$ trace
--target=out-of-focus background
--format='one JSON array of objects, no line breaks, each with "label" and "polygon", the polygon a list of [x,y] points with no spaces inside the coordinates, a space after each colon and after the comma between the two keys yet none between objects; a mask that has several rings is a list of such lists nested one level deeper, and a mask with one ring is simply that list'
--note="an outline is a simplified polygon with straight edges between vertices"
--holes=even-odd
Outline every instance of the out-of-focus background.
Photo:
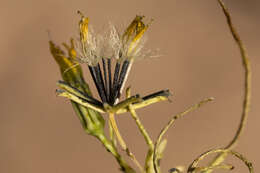
[{"label": "out-of-focus background", "polygon": [[[35,0],[10,0],[1,3],[0,12],[1,27],[0,32],[0,50],[1,54],[0,73],[1,93],[0,106],[0,173],[36,173],[107,172],[119,172],[117,163],[95,138],[85,134],[81,127],[80,123],[68,101],[55,95],[56,81],[61,79],[58,67],[49,52],[47,30],[51,31],[51,38],[57,43],[68,41],[71,36],[77,36],[79,17],[75,11],[80,10],[90,18],[90,22],[97,31],[101,31],[108,22],[112,22],[117,25],[126,26],[138,14],[145,15],[148,20],[153,17],[154,21],[149,30],[147,48],[155,49],[160,47],[160,58],[142,60],[135,63],[130,75],[127,85],[131,85],[133,92],[145,95],[155,91],[168,88],[172,91],[171,103],[165,102],[159,103],[137,111],[151,136],[154,140],[161,129],[173,115],[204,98],[211,96],[215,98],[214,102],[209,104],[179,120],[168,132],[168,146],[161,164],[163,172],[173,167],[180,165],[188,166],[199,154],[213,148],[225,146],[234,135],[239,122],[241,113],[243,82],[244,76],[239,51],[231,36],[224,16],[216,0],[163,0],[134,0],[130,1],[114,0],[107,1],[95,0],[76,0],[72,1],[52,0],[39,1]],[[247,126],[236,150],[242,153],[254,163],[256,172],[260,172],[259,141],[260,120],[258,107],[260,91],[260,81],[258,75],[260,71],[259,64],[260,48],[259,50],[260,0],[230,0],[225,2],[229,8],[236,26],[246,46],[251,59],[253,76],[252,81],[252,106]],[[130,148],[136,155],[143,164],[147,147],[134,122],[129,115],[125,114],[116,118],[120,129]],[[241,162],[235,159],[231,159],[226,162],[236,165],[237,172],[246,172],[246,168]],[[85,77],[93,89],[93,84],[86,69]]]}]

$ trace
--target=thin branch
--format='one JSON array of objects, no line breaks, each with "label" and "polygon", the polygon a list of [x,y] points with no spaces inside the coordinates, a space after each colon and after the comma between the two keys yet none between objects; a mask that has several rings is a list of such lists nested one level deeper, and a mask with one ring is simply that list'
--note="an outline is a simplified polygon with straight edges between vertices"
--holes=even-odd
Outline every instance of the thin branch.
[{"label": "thin branch", "polygon": [[197,109],[206,103],[210,102],[208,101],[213,101],[213,98],[208,98],[206,99],[199,102],[199,103],[192,106],[183,112],[180,113],[172,117],[172,118],[167,124],[161,131],[158,137],[157,138],[155,145],[154,152],[153,162],[155,171],[155,173],[160,173],[160,171],[158,163],[158,158],[157,153],[158,147],[164,135],[167,131],[173,124],[175,121],[176,120],[181,117],[188,113]]},{"label": "thin branch", "polygon": [[250,173],[254,173],[252,163],[247,160],[243,155],[237,152],[227,149],[214,149],[212,150],[208,151],[202,154],[192,162],[192,163],[189,167],[188,169],[188,173],[194,173],[196,171],[197,167],[197,166],[201,160],[202,160],[207,156],[214,153],[225,153],[230,154],[236,157],[245,163],[245,164],[248,168]]},{"label": "thin branch", "polygon": [[118,141],[121,146],[123,150],[126,150],[127,149],[126,144],[123,139],[118,129],[117,124],[115,120],[115,116],[114,113],[109,113],[109,120],[113,129],[115,134],[116,134]]},{"label": "thin branch", "polygon": [[[244,67],[244,91],[243,108],[239,126],[234,137],[233,138],[225,148],[226,149],[231,149],[235,147],[246,125],[246,123],[250,107],[251,89],[251,68],[250,63],[245,47],[240,38],[238,33],[235,28],[232,22],[231,17],[227,9],[222,1],[223,0],[217,0],[220,5],[224,13],[227,20],[228,25],[232,35],[238,46],[241,54],[243,69]],[[225,159],[226,155],[225,153],[220,153],[210,164],[210,166],[215,166],[222,163]],[[209,170],[204,172],[205,173],[209,173],[213,170]]]},{"label": "thin branch", "polygon": [[113,129],[112,126],[111,122],[110,121],[108,122],[109,126],[109,132],[110,140],[111,140],[114,147],[118,146],[117,145],[116,137]]},{"label": "thin branch", "polygon": [[234,166],[227,164],[221,164],[219,165],[207,167],[197,167],[194,169],[194,173],[205,171],[209,170],[213,170],[214,168],[214,170],[219,169],[229,170],[233,170],[234,168]]},{"label": "thin branch", "polygon": [[150,149],[155,147],[154,146],[154,145],[149,135],[142,124],[140,119],[136,113],[136,111],[134,110],[132,105],[131,104],[128,106],[129,110],[129,111],[132,117],[135,121],[139,129],[145,140],[147,144]]},{"label": "thin branch", "polygon": [[251,68],[249,60],[245,47],[240,38],[236,30],[233,25],[232,20],[231,22],[231,17],[227,9],[222,1],[223,0],[218,0],[219,3],[227,19],[227,21],[228,25],[233,37],[237,44],[240,50],[242,60],[242,64],[244,69],[245,74],[244,83],[244,94],[243,109],[241,119],[238,130],[237,130],[236,134],[232,140],[226,148],[226,149],[230,149],[236,144],[238,139],[241,135],[242,132],[245,127],[246,122],[248,115],[248,113],[250,108],[251,88]]},{"label": "thin branch", "polygon": [[140,170],[141,172],[145,172],[144,171],[142,167],[132,152],[130,151],[122,137],[119,131],[115,120],[114,113],[109,113],[109,120],[112,127],[116,136],[117,136],[118,141],[122,148],[132,160],[137,166]]},{"label": "thin branch", "polygon": [[[132,117],[135,121],[136,124],[144,138],[147,144],[149,149],[148,152],[145,164],[145,170],[147,173],[150,172],[146,169],[153,169],[152,160],[153,154],[154,146],[153,142],[146,130],[141,122],[141,121],[136,113],[135,109],[133,108],[133,104],[129,104],[127,108],[130,113]],[[126,90],[126,99],[132,98],[131,97],[131,89],[129,86]]]},{"label": "thin branch", "polygon": [[136,173],[136,171],[129,166],[117,151],[116,148],[113,143],[109,140],[103,135],[99,136],[98,137],[98,138],[107,150],[108,151],[115,157],[121,168],[122,172],[127,173]]},{"label": "thin branch", "polygon": [[[130,113],[132,117],[135,121],[139,129],[145,140],[147,144],[150,149],[153,149],[154,147],[153,141],[151,139],[149,135],[145,129],[142,123],[141,122],[141,121],[136,113],[135,109],[134,109],[132,104],[129,104],[128,107]],[[130,90],[130,86],[129,88],[127,88],[126,92],[126,96],[127,100],[129,98],[131,98]]]}]

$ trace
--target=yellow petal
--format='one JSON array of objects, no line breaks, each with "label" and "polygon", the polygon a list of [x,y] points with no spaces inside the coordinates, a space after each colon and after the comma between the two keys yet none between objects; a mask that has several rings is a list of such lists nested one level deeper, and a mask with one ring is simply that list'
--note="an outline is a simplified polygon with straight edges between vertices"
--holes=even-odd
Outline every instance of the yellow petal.
[{"label": "yellow petal", "polygon": [[136,16],[134,20],[132,22],[128,27],[125,32],[123,36],[123,41],[127,44],[129,44],[128,53],[129,54],[131,54],[134,50],[138,44],[140,39],[141,39],[145,32],[148,28],[149,24],[143,24],[145,23],[141,20],[145,17],[143,16]]},{"label": "yellow petal", "polygon": [[70,46],[65,43],[63,43],[63,46],[67,49],[69,57],[73,59],[74,61],[76,59],[76,55],[75,44],[74,39],[71,38],[70,43],[71,41],[71,45]]},{"label": "yellow petal", "polygon": [[62,75],[64,76],[65,73],[70,72],[72,76],[73,75],[78,76],[76,75],[81,75],[81,68],[77,61],[76,63],[75,57],[76,58],[75,50],[73,47],[73,43],[71,47],[70,47],[67,45],[66,44],[64,45],[68,50],[69,57],[66,57],[65,53],[57,46],[51,41],[49,41],[50,49],[51,53],[58,64],[60,68]]},{"label": "yellow petal", "polygon": [[84,16],[80,11],[77,12],[81,15],[81,19],[79,23],[80,36],[81,42],[85,43],[87,40],[88,31],[88,27],[89,19],[85,17]]},{"label": "yellow petal", "polygon": [[132,38],[136,38],[134,37],[136,36],[141,32],[144,30],[146,30],[147,26],[142,22],[142,18],[143,20],[144,16],[136,16],[135,18],[128,27],[125,32],[123,36],[123,39],[127,41],[128,41]]}]

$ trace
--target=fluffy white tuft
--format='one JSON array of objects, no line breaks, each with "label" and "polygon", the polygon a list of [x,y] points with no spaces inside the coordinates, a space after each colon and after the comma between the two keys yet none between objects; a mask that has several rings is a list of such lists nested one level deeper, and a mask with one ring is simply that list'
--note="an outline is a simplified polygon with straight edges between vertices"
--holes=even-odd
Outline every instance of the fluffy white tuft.
[{"label": "fluffy white tuft", "polygon": [[113,24],[109,23],[108,30],[101,34],[95,33],[92,27],[89,27],[88,35],[87,36],[87,40],[85,43],[77,42],[76,47],[77,55],[80,62],[85,63],[91,66],[96,66],[101,59],[102,58],[113,58],[119,61],[143,58],[147,56],[151,56],[152,51],[148,50],[149,51],[143,51],[143,49],[147,39],[145,35],[137,41],[133,42],[134,35],[127,39],[122,39],[122,35]]}]

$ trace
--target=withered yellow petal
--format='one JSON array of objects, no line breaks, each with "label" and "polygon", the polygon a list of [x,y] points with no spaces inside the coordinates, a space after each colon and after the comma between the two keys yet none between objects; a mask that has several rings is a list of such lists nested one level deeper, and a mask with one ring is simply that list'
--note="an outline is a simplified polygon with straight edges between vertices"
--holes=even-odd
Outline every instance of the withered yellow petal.
[{"label": "withered yellow petal", "polygon": [[138,44],[139,40],[141,39],[145,32],[147,30],[149,25],[144,23],[142,20],[145,17],[143,16],[136,16],[134,20],[132,22],[128,27],[125,32],[122,38],[125,42],[129,43],[128,54],[132,54],[130,53],[135,49]]},{"label": "withered yellow petal", "polygon": [[75,49],[73,48],[73,44],[70,48],[68,45],[64,44],[64,45],[68,50],[69,57],[66,57],[65,53],[57,46],[51,41],[49,41],[50,49],[51,53],[58,64],[60,68],[62,74],[64,77],[64,74],[68,72],[72,74],[70,75],[81,75],[81,68],[77,61],[76,63],[75,56],[76,58]]},{"label": "withered yellow petal", "polygon": [[88,26],[89,20],[86,16],[85,18],[84,16],[79,10],[78,12],[81,16],[81,21],[80,19],[79,24],[80,36],[81,42],[85,43],[87,40],[88,30]]},{"label": "withered yellow petal", "polygon": [[71,41],[71,45],[70,46],[65,43],[63,43],[63,46],[67,49],[69,57],[73,59],[76,59],[76,56],[75,43],[73,38],[71,38],[70,43]]},{"label": "withered yellow petal", "polygon": [[125,32],[123,36],[123,40],[124,38],[127,42],[131,37],[135,37],[135,35],[136,35],[146,27],[144,23],[143,24],[142,19],[145,17],[143,16],[136,16],[135,18],[128,27]]}]

